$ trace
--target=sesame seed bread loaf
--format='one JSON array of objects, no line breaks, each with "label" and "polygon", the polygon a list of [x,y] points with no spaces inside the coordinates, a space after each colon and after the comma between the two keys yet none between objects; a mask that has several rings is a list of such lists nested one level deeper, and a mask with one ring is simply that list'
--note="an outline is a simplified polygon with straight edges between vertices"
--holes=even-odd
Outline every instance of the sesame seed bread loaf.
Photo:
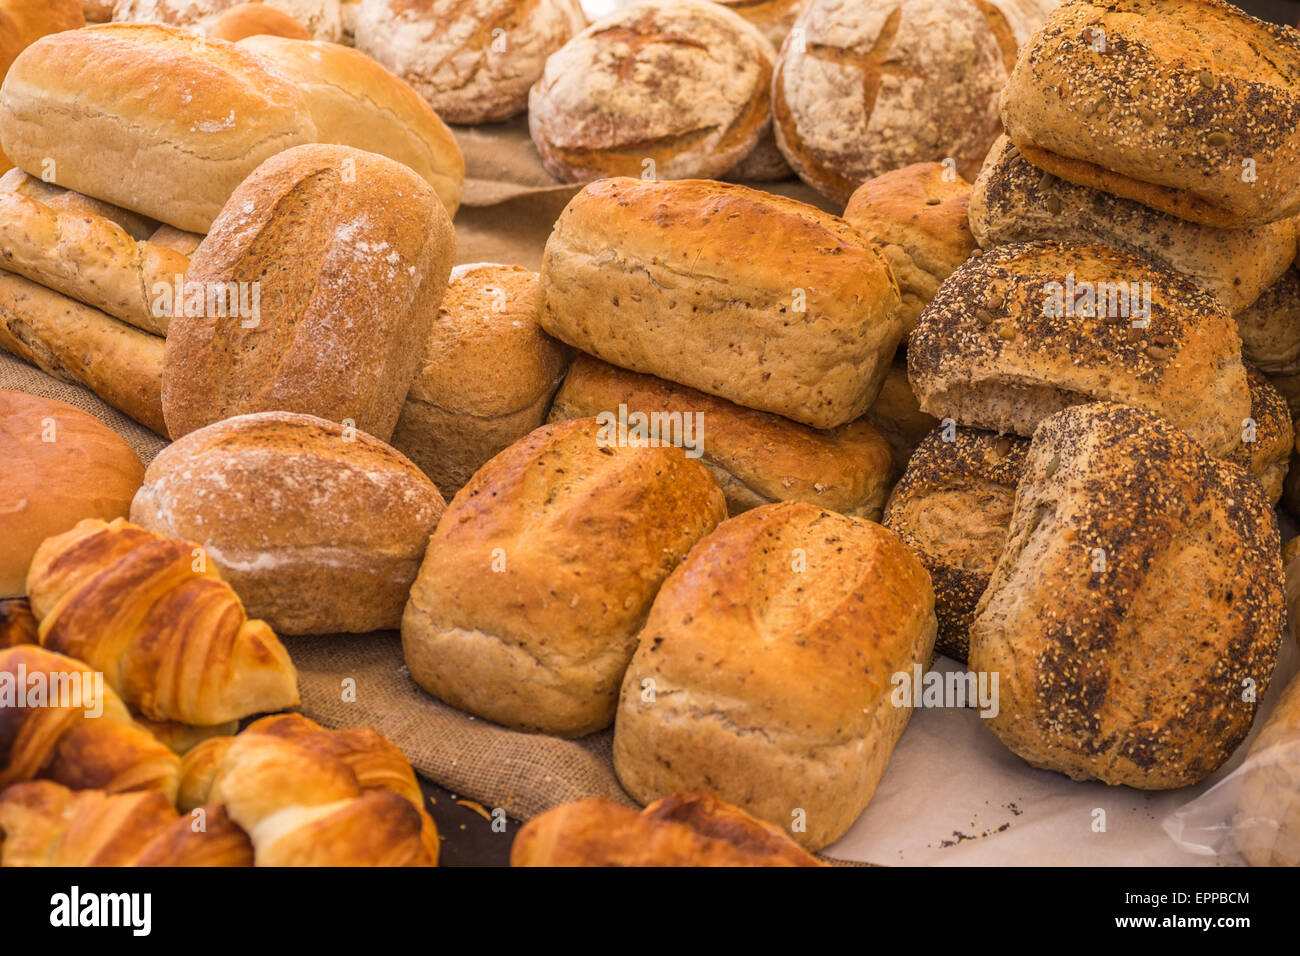
[{"label": "sesame seed bread loaf", "polygon": [[1237,466],[1212,459],[1182,432],[1151,413],[1127,406],[1102,403],[1069,408],[1045,420],[1036,430],[1016,499],[1007,544],[971,623],[970,668],[1000,674],[1000,710],[987,724],[1009,748],[1033,766],[1078,778],[1157,791],[1194,784],[1219,768],[1246,736],[1273,672],[1286,621],[1278,526],[1261,487]]},{"label": "sesame seed bread loaf", "polygon": [[970,194],[970,227],[982,248],[1030,240],[1076,241],[1107,246],[1164,264],[1196,280],[1234,314],[1248,307],[1290,268],[1296,248],[1296,219],[1287,219],[1255,227],[1228,229],[1198,224],[1095,188],[1073,184],[1031,165],[1005,135],[994,146]]},{"label": "sesame seed bread loaf", "polygon": [[252,616],[263,619],[280,634],[358,633],[397,628],[430,535],[446,507],[441,494],[412,462],[376,438],[312,416],[272,412],[234,417],[192,432],[165,448],[150,465],[131,505],[131,521],[158,534],[198,542]]},{"label": "sesame seed bread loaf", "polygon": [[593,24],[548,59],[545,70],[529,94],[529,129],[547,172],[566,182],[587,182],[609,176],[633,176],[651,179],[718,178],[747,157],[771,127],[770,86],[776,51],[755,27],[722,6],[702,0],[657,0],[633,4]]},{"label": "sesame seed bread loaf", "polygon": [[402,621],[403,650],[412,679],[454,707],[515,729],[574,738],[604,728],[613,720],[621,679],[636,645],[637,635],[659,586],[692,546],[726,516],[724,497],[704,467],[671,446],[632,447],[605,440],[595,419],[577,419],[541,427],[488,462],[454,498],[431,539]]},{"label": "sesame seed bread loaf", "polygon": [[1242,340],[1244,358],[1265,374],[1285,397],[1293,415],[1300,414],[1300,271],[1288,270],[1249,307],[1236,315],[1237,327]]},{"label": "sesame seed bread loaf", "polygon": [[551,422],[605,414],[632,423],[638,414],[648,421],[675,421],[671,437],[658,436],[682,446],[689,442],[689,453],[707,467],[724,492],[731,515],[775,501],[803,501],[832,511],[878,520],[893,476],[893,452],[883,434],[864,418],[828,431],[819,431],[769,413],[756,411],[681,385],[615,367],[583,354],[574,361],[550,411]]},{"label": "sesame seed bread loaf", "polygon": [[1232,840],[1247,862],[1253,866],[1300,866],[1300,676],[1296,676],[1287,686],[1274,711],[1252,744],[1242,772],[1233,822]]},{"label": "sesame seed bread loaf", "polygon": [[611,364],[684,384],[752,408],[772,412],[818,428],[832,428],[860,418],[875,397],[902,334],[898,287],[881,252],[854,227],[813,207],[743,186],[706,181],[649,182],[617,177],[590,184],[567,205],[546,245],[542,268],[543,308],[540,321],[545,331]]},{"label": "sesame seed bread loaf", "polygon": [[969,626],[1005,544],[1017,487],[1030,442],[1024,438],[961,427],[939,427],[921,442],[889,499],[883,521],[921,561],[930,575],[935,597],[935,610],[938,626],[936,650],[965,663],[969,652]]},{"label": "sesame seed bread loaf", "polygon": [[1065,407],[1097,400],[1117,401],[1155,411],[1201,442],[1212,455],[1225,456],[1239,444],[1242,421],[1250,415],[1250,396],[1235,323],[1219,302],[1184,276],[1156,264],[1105,247],[1074,243],[1037,242],[1004,245],[969,260],[954,272],[923,313],[908,345],[909,376],[924,410],[940,418],[950,417],[960,424],[1030,436],[1038,422]]},{"label": "sesame seed bread loaf", "polygon": [[873,522],[842,516],[798,501],[761,506],[729,520],[698,544],[665,583],[651,609],[623,683],[614,738],[614,766],[622,786],[643,804],[678,790],[709,786],[725,801],[785,830],[810,851],[824,847],[844,833],[867,805],[911,714],[911,701],[895,706],[893,675],[930,663],[936,626],[928,574],[892,532]]},{"label": "sesame seed bread loaf", "polygon": [[1300,213],[1300,31],[1263,22],[1222,0],[1071,0],[1056,9],[1021,54],[1002,94],[1000,108],[1007,134],[1031,164],[1069,181],[1130,199],[1186,220],[1214,226],[1237,227],[1267,223]]}]

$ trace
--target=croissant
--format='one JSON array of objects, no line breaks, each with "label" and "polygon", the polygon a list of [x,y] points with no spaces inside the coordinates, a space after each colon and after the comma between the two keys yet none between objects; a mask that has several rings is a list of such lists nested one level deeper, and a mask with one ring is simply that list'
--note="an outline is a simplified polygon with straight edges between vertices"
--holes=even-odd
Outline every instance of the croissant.
[{"label": "croissant", "polygon": [[238,598],[195,544],[165,538],[118,519],[110,523],[88,518],[66,533],[43,541],[34,558],[27,579],[29,601],[39,623],[40,645],[78,659],[103,672],[107,683],[146,719],[196,725],[214,725],[258,713],[281,710],[298,704],[296,673],[285,648],[264,621],[248,619]]},{"label": "croissant", "polygon": [[155,792],[112,794],[99,790],[73,791],[47,780],[15,785],[0,793],[0,866],[251,866],[253,853],[246,835],[229,818],[221,807],[204,807],[202,816],[181,816],[162,794]]},{"label": "croissant", "polygon": [[122,700],[84,663],[34,645],[20,645],[0,651],[0,791],[12,784],[39,778],[56,781],[74,789],[99,789],[111,792],[134,790],[158,790],[170,801],[176,798],[181,759],[134,722]]}]

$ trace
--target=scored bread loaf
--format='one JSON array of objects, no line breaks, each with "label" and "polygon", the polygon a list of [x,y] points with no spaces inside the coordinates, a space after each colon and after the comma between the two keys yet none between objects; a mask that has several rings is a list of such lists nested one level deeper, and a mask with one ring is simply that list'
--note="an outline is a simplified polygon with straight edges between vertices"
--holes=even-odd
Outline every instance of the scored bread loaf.
[{"label": "scored bread loaf", "polygon": [[616,177],[588,185],[566,207],[547,242],[542,267],[543,308],[540,321],[545,331],[613,365],[675,381],[751,408],[772,412],[818,428],[833,428],[862,416],[875,397],[902,334],[898,287],[882,253],[854,227],[811,206],[739,185],[694,180],[658,183]]},{"label": "scored bread loaf", "polygon": [[230,416],[265,411],[291,411],[352,425],[384,441],[390,438],[444,291],[455,249],[455,235],[446,212],[431,186],[410,169],[386,157],[342,146],[321,144],[292,148],[270,159],[239,186],[192,259],[186,281],[212,294],[236,287],[259,300],[248,316],[205,307],[172,316],[164,357],[162,403],[168,431],[173,439]]},{"label": "scored bread loaf", "polygon": [[1250,414],[1250,394],[1235,323],[1220,303],[1186,277],[1160,265],[1105,247],[1076,243],[1034,242],[1002,246],[967,261],[948,279],[921,316],[908,344],[909,376],[924,411],[970,426],[1030,436],[1038,422],[1067,406],[1101,400],[1121,402],[1160,413],[1219,457],[1231,453],[1240,442],[1242,423]]},{"label": "scored bread loaf", "polygon": [[131,521],[160,535],[198,542],[241,600],[249,616],[263,619],[279,634],[359,633],[397,628],[429,537],[446,507],[438,490],[412,462],[373,437],[312,416],[273,412],[233,417],[190,433],[163,450],[150,465],[131,507]]},{"label": "scored bread loaf", "polygon": [[235,188],[265,159],[287,148],[316,140],[316,131],[298,89],[259,58],[235,44],[200,37],[172,27],[142,24],[114,23],[47,36],[26,49],[15,62],[0,91],[0,143],[14,163],[35,177],[47,174],[59,185],[130,209],[188,231],[205,233]]},{"label": "scored bread loaf", "polygon": [[1148,411],[1123,405],[1099,403],[1069,408],[1043,421],[1035,432],[1017,494],[1007,542],[971,624],[970,669],[1000,674],[1000,709],[987,723],[1009,748],[1037,768],[1154,791],[1195,784],[1220,766],[1246,736],[1272,676],[1286,621],[1277,521],[1259,484],[1237,466],[1212,459],[1182,431]]},{"label": "scored bread loaf", "polygon": [[639,423],[662,438],[665,427],[671,440],[705,465],[723,490],[731,515],[774,501],[801,500],[840,513],[878,519],[893,475],[893,452],[884,436],[864,418],[828,431],[818,431],[772,414],[748,409],[688,387],[610,366],[586,355],[575,359],[549,413],[551,421],[604,415],[633,427]]}]

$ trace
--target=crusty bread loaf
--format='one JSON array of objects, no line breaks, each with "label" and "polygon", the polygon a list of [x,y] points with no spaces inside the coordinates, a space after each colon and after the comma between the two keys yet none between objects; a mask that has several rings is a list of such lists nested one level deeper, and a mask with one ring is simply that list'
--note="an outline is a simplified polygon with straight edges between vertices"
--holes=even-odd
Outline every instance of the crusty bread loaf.
[{"label": "crusty bread loaf", "polygon": [[14,391],[0,390],[0,448],[4,448],[4,480],[0,482],[0,507],[5,531],[0,536],[0,599],[26,594],[25,581],[30,562],[42,540],[68,530],[84,518],[124,518],[145,471],[139,459],[123,439],[95,418],[64,403]]},{"label": "crusty bread loaf", "polygon": [[802,503],[786,502],[756,508],[728,521],[701,542],[663,586],[650,611],[623,683],[615,731],[613,762],[621,784],[643,804],[678,790],[709,786],[724,800],[787,831],[804,847],[818,850],[843,834],[866,807],[911,713],[911,701],[895,706],[893,675],[930,662],[935,634],[933,596],[925,569],[892,532],[873,522],[843,516]]},{"label": "crusty bread loaf", "polygon": [[1219,302],[1186,277],[1157,264],[1097,245],[1038,242],[1004,245],[965,262],[943,286],[922,315],[908,343],[909,376],[924,411],[962,424],[1030,436],[1038,422],[1068,405],[1101,400],[1122,402],[1159,413],[1200,441],[1213,455],[1226,456],[1239,444],[1242,422],[1250,415],[1250,396],[1234,321]]},{"label": "crusty bread loaf", "polygon": [[541,325],[549,333],[614,365],[675,381],[755,409],[769,411],[818,428],[832,428],[860,417],[873,402],[902,333],[897,285],[881,252],[855,228],[810,206],[742,186],[704,181],[653,183],[618,177],[590,184],[570,202],[558,220],[543,252]]},{"label": "crusty bread loaf", "polygon": [[1272,222],[1300,213],[1300,31],[1259,21],[1224,0],[1071,0],[1055,10],[1021,54],[1001,96],[1001,114],[1008,135],[1030,163],[1064,179],[1136,201],[1186,220],[1215,226],[1236,227]]},{"label": "crusty bread loaf", "polygon": [[[240,0],[117,0],[114,15],[114,20],[165,24],[182,27],[210,34],[227,10],[242,4]],[[329,41],[342,40],[343,30],[340,0],[257,0],[262,4],[289,16],[303,26],[314,39]]]},{"label": "crusty bread loaf", "polygon": [[688,387],[611,366],[587,355],[575,359],[551,408],[550,421],[605,415],[634,426],[638,416],[662,438],[666,422],[673,441],[706,466],[723,490],[731,515],[774,501],[803,501],[831,511],[878,520],[893,476],[893,452],[886,438],[865,417],[829,431],[819,431],[772,414],[746,408]]},{"label": "crusty bread loaf", "polygon": [[456,239],[445,210],[431,187],[410,169],[384,157],[343,146],[321,144],[294,148],[269,159],[238,188],[192,259],[186,281],[204,290],[227,290],[233,282],[250,301],[259,289],[260,305],[249,318],[229,308],[208,316],[210,291],[202,308],[173,316],[166,344],[162,399],[168,430],[173,438],[233,415],[264,411],[294,411],[346,423],[385,441],[391,436],[447,282]]},{"label": "crusty bread loaf", "polygon": [[741,16],[760,30],[774,47],[779,49],[795,22],[800,11],[805,4],[805,0],[716,0],[720,3]]},{"label": "crusty bread loaf", "polygon": [[1285,397],[1293,415],[1300,414],[1300,272],[1293,269],[1286,271],[1277,282],[1264,291],[1251,306],[1236,315],[1237,328],[1243,343],[1243,354],[1247,361],[1266,375]]},{"label": "crusty bread loaf", "polygon": [[202,38],[175,28],[141,24],[109,24],[43,37],[19,56],[0,90],[0,141],[14,163],[37,178],[47,172],[60,185],[139,212],[185,230],[205,233],[232,192],[262,161],[286,148],[314,141],[317,134],[298,91],[253,54],[233,44]]},{"label": "crusty bread loaf", "polygon": [[410,167],[434,188],[450,216],[456,215],[465,178],[465,163],[456,140],[437,114],[409,85],[360,52],[334,43],[306,41],[259,35],[242,42],[242,46],[271,61],[300,88],[320,142],[340,144],[378,153]]},{"label": "crusty bread loaf", "polygon": [[934,592],[938,629],[935,649],[963,663],[969,654],[969,627],[977,605],[1004,547],[1018,484],[1029,446],[1029,439],[960,427],[949,429],[940,426],[920,443],[890,498],[883,521],[920,560],[929,573]]},{"label": "crusty bread loaf", "polygon": [[1254,866],[1300,866],[1300,675],[1287,686],[1271,716],[1252,744],[1246,762],[1242,767],[1232,831],[1233,842],[1247,862]]},{"label": "crusty bread loaf", "polygon": [[1205,778],[1226,760],[1249,732],[1258,703],[1271,679],[1285,625],[1280,542],[1276,521],[1260,486],[1237,466],[1212,459],[1181,431],[1151,413],[1128,406],[1100,403],[1069,408],[1045,420],[1036,430],[1016,498],[1007,544],[971,623],[970,668],[1000,674],[1000,709],[987,723],[1006,745],[1032,765],[1080,778],[1155,790],[1191,785]]},{"label": "crusty bread loaf", "polygon": [[1281,498],[1295,439],[1291,416],[1284,397],[1258,370],[1248,365],[1247,372],[1251,398],[1250,418],[1243,420],[1236,447],[1224,459],[1236,463],[1259,480],[1271,505],[1277,505]]},{"label": "crusty bread loaf", "polygon": [[212,22],[209,32],[213,37],[231,42],[237,42],[249,37],[267,35],[302,40],[310,40],[313,34],[292,16],[264,2],[238,4],[225,10]]},{"label": "crusty bread loaf", "polygon": [[865,416],[886,436],[894,452],[896,474],[901,474],[918,445],[939,422],[935,417],[921,411],[918,400],[908,378],[906,362],[901,350],[887,371],[878,395]]},{"label": "crusty bread loaf", "polygon": [[546,59],[586,25],[579,0],[479,0],[362,0],[356,13],[355,46],[410,83],[446,121],[463,125],[506,120],[527,108],[529,88],[542,73]]},{"label": "crusty bread loaf", "polygon": [[576,737],[607,727],[613,718],[623,673],[636,645],[637,633],[659,586],[696,542],[726,516],[723,496],[705,468],[671,446],[629,447],[606,437],[594,419],[578,419],[541,427],[484,465],[454,499],[431,539],[401,625],[407,669],[418,684],[455,707],[516,729]]},{"label": "crusty bread loaf", "polygon": [[972,185],[940,162],[912,164],[867,181],[853,193],[845,210],[844,219],[861,230],[868,239],[880,246],[899,284],[906,334],[911,332],[919,315],[942,283],[977,247],[968,225],[968,205]]},{"label": "crusty bread loaf", "polygon": [[1226,229],[1198,224],[1098,189],[1066,182],[1031,165],[1004,135],[994,146],[970,194],[970,225],[976,239],[985,248],[1015,242],[1034,240],[1078,241],[1107,246],[1153,260],[1185,274],[1216,295],[1226,309],[1235,314],[1246,308],[1287,271],[1296,253],[1296,220],[1290,219],[1255,227]]},{"label": "crusty bread loaf", "polygon": [[[118,226],[136,241],[141,241],[164,229],[156,221],[148,217],[59,186],[29,175],[20,169],[15,168],[0,176],[0,192],[17,194],[34,200],[58,212],[91,215],[106,219]],[[177,234],[190,235],[177,230]]]},{"label": "crusty bread loaf", "polygon": [[372,437],[311,416],[274,412],[234,417],[192,432],[162,451],[151,464],[131,506],[131,521],[160,534],[198,542],[243,602],[250,616],[263,619],[280,634],[358,633],[397,628],[428,539],[446,507],[441,494],[411,461]]},{"label": "crusty bread loaf", "polygon": [[539,324],[540,290],[537,273],[519,266],[472,264],[455,267],[421,357],[420,364],[393,433],[392,446],[407,455],[450,499],[487,460],[541,425],[570,358],[570,350],[541,331]]},{"label": "crusty bread loaf", "polygon": [[510,862],[515,867],[649,866],[653,867],[826,866],[798,846],[781,830],[721,801],[716,794],[679,792],[654,802],[641,813],[602,797],[595,797],[551,809],[525,824],[512,843]]},{"label": "crusty bread loaf", "polygon": [[634,176],[650,179],[717,178],[747,157],[771,127],[770,87],[775,50],[755,27],[720,5],[702,0],[652,0],[633,4],[593,24],[548,59],[545,70],[529,95],[529,129],[547,172],[566,182],[586,182],[609,176]]}]

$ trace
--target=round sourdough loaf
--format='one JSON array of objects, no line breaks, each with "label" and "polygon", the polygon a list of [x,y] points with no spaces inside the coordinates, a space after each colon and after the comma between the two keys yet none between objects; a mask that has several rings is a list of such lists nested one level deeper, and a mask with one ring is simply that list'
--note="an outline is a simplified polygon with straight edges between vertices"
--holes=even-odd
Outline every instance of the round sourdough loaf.
[{"label": "round sourdough loaf", "polygon": [[529,88],[542,73],[547,58],[587,25],[579,0],[362,0],[356,15],[355,46],[410,83],[448,123],[471,124],[503,121],[527,109]]},{"label": "round sourdough loaf", "polygon": [[907,469],[891,494],[883,521],[919,559],[931,576],[938,627],[936,650],[964,663],[969,654],[969,628],[975,610],[1004,547],[1018,484],[1029,445],[1029,439],[956,426],[939,426],[922,441],[908,463]]},{"label": "round sourdough loaf", "polygon": [[770,128],[770,87],[775,51],[756,28],[718,4],[696,0],[637,3],[593,24],[551,57],[529,97],[529,128],[546,171],[566,182],[585,182],[609,176],[634,176],[650,179],[718,178],[746,158]]},{"label": "round sourdough loaf", "polygon": [[479,263],[455,267],[421,357],[419,367],[393,433],[392,444],[417,464],[450,499],[488,459],[541,425],[570,358],[570,349],[545,334],[538,324],[540,290],[537,273],[518,266]]},{"label": "round sourdough loaf", "polygon": [[267,35],[302,40],[311,40],[312,33],[290,15],[264,3],[240,3],[226,10],[211,24],[210,35],[216,38],[234,42],[253,36]]},{"label": "round sourdough loaf", "polygon": [[756,508],[728,521],[698,544],[662,587],[647,618],[623,682],[615,728],[613,759],[619,781],[635,799],[645,804],[678,790],[707,788],[754,816],[788,830],[802,846],[816,851],[848,830],[869,802],[911,714],[911,700],[896,705],[894,675],[930,663],[935,637],[933,595],[925,569],[892,532],[873,522],[843,516],[804,503],[786,502]]},{"label": "round sourdough loaf", "polygon": [[489,461],[453,500],[433,536],[402,621],[403,649],[410,674],[422,687],[457,708],[515,729],[574,737],[601,730],[613,720],[621,678],[635,648],[638,631],[661,583],[695,543],[726,517],[724,497],[704,467],[673,446],[619,444],[615,435],[589,417],[543,426]]},{"label": "round sourdough loaf", "polygon": [[1221,227],[1257,225],[1292,216],[1300,210],[1300,30],[1262,22],[1223,0],[1076,0],[1058,7],[1023,51],[1001,96],[1001,115],[1008,135],[1030,163],[1069,181],[1137,201],[1183,219]]},{"label": "round sourdough loaf", "polygon": [[1281,545],[1276,519],[1259,484],[1237,466],[1211,458],[1183,432],[1150,412],[1128,406],[1102,403],[1069,408],[1045,420],[1035,432],[1016,498],[1006,545],[970,628],[970,669],[999,675],[999,712],[986,722],[1008,747],[1033,766],[1084,779],[1157,791],[1195,784],[1216,770],[1245,738],[1273,674],[1285,626]]},{"label": "round sourdough loaf", "polygon": [[[226,11],[235,6],[242,5],[241,0],[117,0],[113,18],[117,21],[147,22],[190,28],[206,33],[210,33]],[[342,17],[339,0],[259,0],[263,4],[286,14],[306,28],[312,38],[329,41],[342,40]]]},{"label": "round sourdough loaf", "polygon": [[312,416],[273,412],[233,417],[191,433],[164,449],[149,467],[131,506],[131,521],[156,533],[198,542],[244,604],[250,617],[263,618],[279,634],[361,633],[397,627],[429,537],[446,508],[438,489],[403,455],[369,435]]},{"label": "round sourdough loaf", "polygon": [[[162,380],[162,407],[172,438],[233,415],[265,411],[295,411],[350,424],[383,440],[390,438],[447,284],[456,239],[445,209],[428,183],[406,166],[376,154],[336,145],[308,145],[285,151],[264,163],[238,188],[191,260],[185,287],[204,294],[201,302],[188,301],[170,318]],[[217,293],[239,298],[241,308],[223,307]]]},{"label": "round sourdough loaf", "polygon": [[259,35],[242,41],[241,45],[272,62],[299,87],[316,129],[319,142],[345,145],[384,155],[413,169],[434,188],[450,216],[456,215],[465,179],[465,162],[454,136],[435,112],[409,85],[360,52],[334,43],[304,41]]},{"label": "round sourdough loaf", "polygon": [[131,500],[144,475],[144,466],[124,440],[100,421],[67,404],[16,391],[0,390],[0,527],[0,599],[26,594],[25,579],[33,556],[43,540],[69,530],[86,517],[110,521],[127,515]]}]

